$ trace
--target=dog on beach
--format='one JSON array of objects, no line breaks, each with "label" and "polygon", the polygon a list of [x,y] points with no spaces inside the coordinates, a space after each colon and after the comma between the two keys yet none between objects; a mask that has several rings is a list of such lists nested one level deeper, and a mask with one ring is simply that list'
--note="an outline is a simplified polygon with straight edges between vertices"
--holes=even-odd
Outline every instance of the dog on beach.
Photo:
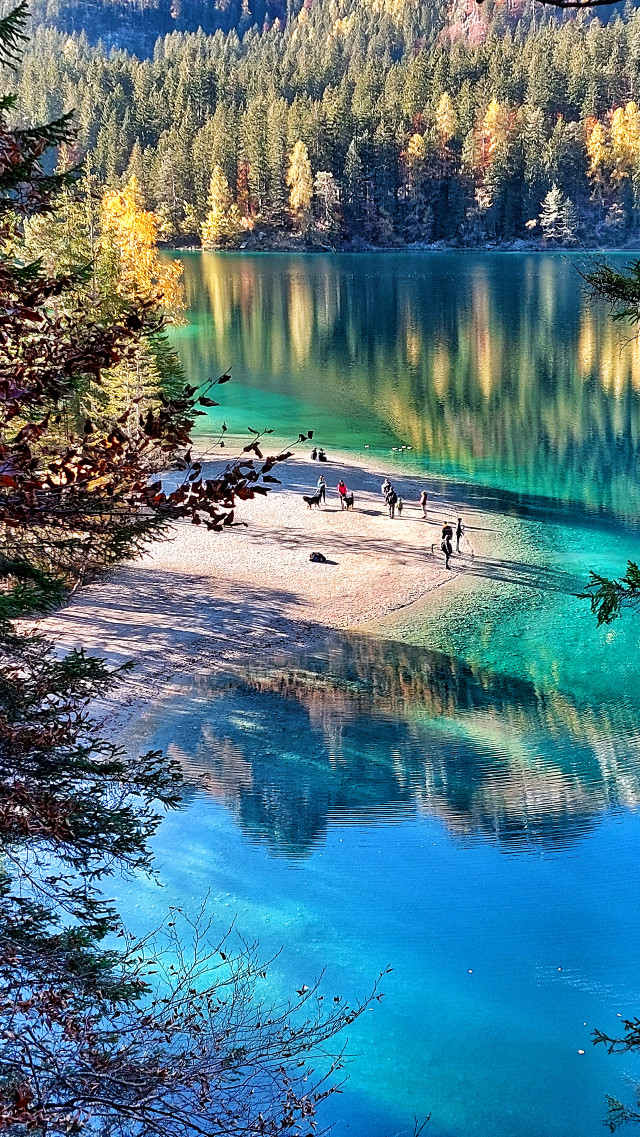
[{"label": "dog on beach", "polygon": [[352,492],[345,495],[344,499],[347,510],[354,509],[354,493]]},{"label": "dog on beach", "polygon": [[303,499],[307,504],[308,508],[311,509],[314,505],[320,508],[321,497],[321,493],[317,493],[313,495],[303,495]]}]

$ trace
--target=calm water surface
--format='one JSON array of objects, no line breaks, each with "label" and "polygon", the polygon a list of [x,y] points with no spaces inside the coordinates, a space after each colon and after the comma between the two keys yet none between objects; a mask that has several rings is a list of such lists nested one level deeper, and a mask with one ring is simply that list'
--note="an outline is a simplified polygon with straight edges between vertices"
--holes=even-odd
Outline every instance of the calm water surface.
[{"label": "calm water surface", "polygon": [[[208,890],[221,927],[235,914],[245,935],[259,938],[266,953],[285,945],[271,978],[276,993],[307,983],[326,966],[326,992],[361,993],[388,963],[387,998],[352,1028],[350,1080],[325,1113],[339,1134],[378,1137],[413,1131],[414,1118],[432,1114],[427,1132],[445,1137],[591,1137],[602,1132],[606,1093],[625,1095],[624,1074],[640,1073],[632,1057],[609,1057],[589,1040],[594,1026],[615,1030],[619,1015],[640,1013],[640,623],[632,618],[600,631],[575,593],[591,568],[616,572],[638,554],[640,354],[582,294],[574,265],[560,256],[442,254],[323,257],[184,255],[191,325],[174,333],[186,367],[195,381],[233,365],[236,382],[224,390],[223,413],[232,431],[269,424],[280,434],[313,427],[325,447],[351,447],[424,472],[444,494],[485,506],[504,560],[494,580],[474,578],[382,623],[381,636],[339,635],[293,656],[263,655],[245,673],[202,674],[148,715],[133,741],[166,748],[207,781],[161,828],[155,844],[163,888],[146,881],[117,886],[128,918],[139,929],[153,926],[172,902],[194,909]],[[414,447],[401,457],[390,448],[404,444]]]}]

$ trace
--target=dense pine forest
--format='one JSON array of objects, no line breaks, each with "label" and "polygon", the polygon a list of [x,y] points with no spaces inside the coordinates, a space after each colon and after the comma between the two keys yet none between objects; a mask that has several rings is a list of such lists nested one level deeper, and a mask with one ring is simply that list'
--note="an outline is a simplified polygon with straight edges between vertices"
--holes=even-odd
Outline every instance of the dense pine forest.
[{"label": "dense pine forest", "polygon": [[[545,245],[633,245],[640,221],[640,15],[632,6],[605,21],[590,12],[563,19],[535,4],[525,8],[387,0],[306,0],[301,10],[278,14],[244,0],[239,11],[220,2],[214,9],[235,26],[215,31],[175,31],[157,39],[151,56],[105,45],[38,22],[20,73],[18,115],[27,124],[75,109],[78,153],[105,187],[119,188],[135,176],[145,205],[158,213],[164,238],[175,243],[252,247],[268,244],[343,247],[386,246],[440,242],[473,246],[497,242]],[[160,9],[148,13],[152,27]]]}]

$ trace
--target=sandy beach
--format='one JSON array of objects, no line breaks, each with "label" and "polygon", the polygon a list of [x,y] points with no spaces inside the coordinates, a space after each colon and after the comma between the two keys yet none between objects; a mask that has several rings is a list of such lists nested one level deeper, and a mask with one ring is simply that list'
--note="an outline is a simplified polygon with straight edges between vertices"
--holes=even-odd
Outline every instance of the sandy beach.
[{"label": "sandy beach", "polygon": [[[111,701],[100,708],[99,717],[115,736],[146,702],[180,676],[196,668],[212,666],[319,638],[329,629],[357,628],[419,601],[470,568],[476,555],[482,518],[466,507],[462,512],[467,529],[460,551],[446,571],[440,545],[441,523],[457,520],[458,503],[427,478],[394,475],[393,484],[405,503],[401,517],[390,520],[380,489],[386,470],[342,456],[321,464],[299,456],[282,465],[277,472],[282,481],[267,497],[240,504],[236,517],[244,522],[217,535],[190,523],[176,523],[167,539],[150,547],[148,554],[77,592],[65,608],[39,625],[61,650],[79,646],[118,665],[130,660],[135,665]],[[301,495],[313,492],[320,472],[327,478],[327,504],[322,508],[309,510]],[[355,496],[355,510],[343,512],[335,487],[342,476]],[[423,519],[418,499],[423,487],[429,492],[427,520]],[[328,558],[328,564],[311,563],[308,556],[316,549]]]}]

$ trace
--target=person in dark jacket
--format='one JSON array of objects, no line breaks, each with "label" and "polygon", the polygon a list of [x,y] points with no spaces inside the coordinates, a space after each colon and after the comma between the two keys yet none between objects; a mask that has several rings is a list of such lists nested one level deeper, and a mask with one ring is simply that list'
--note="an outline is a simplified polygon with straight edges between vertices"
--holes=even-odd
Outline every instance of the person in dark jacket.
[{"label": "person in dark jacket", "polygon": [[450,569],[450,560],[453,550],[452,546],[453,536],[453,528],[448,522],[442,525],[442,533],[441,548],[445,556],[445,565],[446,569]]},{"label": "person in dark jacket", "polygon": [[464,526],[461,518],[457,518],[456,535],[456,551],[459,555],[460,551],[460,544],[462,537],[464,533]]},{"label": "person in dark jacket", "polygon": [[386,501],[389,511],[389,516],[392,520],[395,515],[395,510],[398,499],[395,489],[391,486],[386,495]]}]

